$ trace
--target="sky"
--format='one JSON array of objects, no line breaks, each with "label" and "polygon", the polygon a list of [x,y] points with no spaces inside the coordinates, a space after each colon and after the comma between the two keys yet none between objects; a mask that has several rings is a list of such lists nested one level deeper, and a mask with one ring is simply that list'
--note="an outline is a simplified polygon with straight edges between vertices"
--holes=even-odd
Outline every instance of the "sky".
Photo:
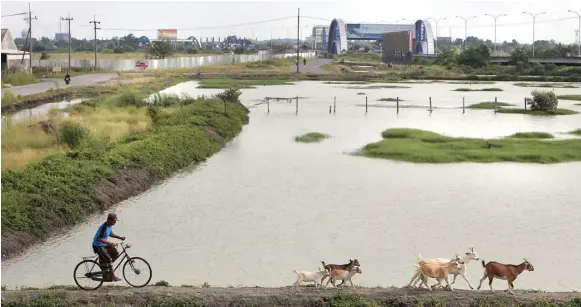
[{"label": "sky", "polygon": [[[579,22],[577,15],[567,11],[572,10],[581,13],[581,0],[420,0],[408,1],[386,0],[357,0],[289,1],[281,0],[259,1],[215,1],[42,1],[30,2],[32,14],[39,19],[32,22],[33,37],[38,38],[43,36],[52,37],[59,31],[59,23],[63,32],[67,30],[67,24],[59,18],[71,16],[71,35],[76,38],[93,38],[93,25],[89,23],[94,17],[101,22],[97,35],[99,39],[125,35],[132,33],[137,36],[157,37],[156,29],[178,29],[178,38],[197,37],[224,37],[230,34],[250,38],[265,39],[297,36],[297,9],[300,8],[300,38],[310,35],[312,25],[328,25],[333,18],[341,18],[347,23],[410,23],[401,19],[413,20],[431,18],[448,18],[438,23],[438,36],[464,37],[464,21],[455,16],[476,17],[468,21],[468,35],[494,40],[494,19],[484,14],[508,14],[497,19],[497,42],[515,39],[520,42],[531,43],[533,33],[532,17],[522,11],[534,13],[547,12],[536,17],[535,40],[543,39],[566,43],[575,43]],[[1,27],[10,29],[13,37],[20,37],[22,30],[29,28],[21,15],[1,18]],[[1,1],[1,15],[7,15],[28,11],[28,1]],[[435,23],[431,24],[435,33]]]}]

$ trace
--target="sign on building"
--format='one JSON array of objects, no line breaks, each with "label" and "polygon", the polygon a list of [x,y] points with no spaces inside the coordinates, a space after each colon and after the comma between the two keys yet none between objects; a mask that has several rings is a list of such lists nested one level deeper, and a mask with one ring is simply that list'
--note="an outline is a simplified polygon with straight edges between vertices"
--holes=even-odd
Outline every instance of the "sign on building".
[{"label": "sign on building", "polygon": [[158,32],[158,39],[165,39],[176,40],[177,38],[177,29],[158,29],[157,34]]}]

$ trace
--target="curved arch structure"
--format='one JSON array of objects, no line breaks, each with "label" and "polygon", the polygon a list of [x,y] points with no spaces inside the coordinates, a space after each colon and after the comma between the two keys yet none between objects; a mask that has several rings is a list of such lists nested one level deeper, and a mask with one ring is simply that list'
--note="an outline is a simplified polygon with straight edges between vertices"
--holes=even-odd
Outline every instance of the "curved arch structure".
[{"label": "curved arch structure", "polygon": [[327,51],[331,54],[336,55],[342,52],[347,50],[347,41],[346,26],[342,19],[333,19],[329,29],[329,34],[327,44]]},{"label": "curved arch structure", "polygon": [[201,48],[201,44],[200,44],[198,39],[194,36],[190,36],[189,38],[188,36],[188,40],[192,40],[191,41],[194,47],[199,48]]},{"label": "curved arch structure", "polygon": [[434,43],[434,38],[431,25],[428,20],[417,20],[415,23],[415,32],[414,54],[421,55],[435,54]]}]

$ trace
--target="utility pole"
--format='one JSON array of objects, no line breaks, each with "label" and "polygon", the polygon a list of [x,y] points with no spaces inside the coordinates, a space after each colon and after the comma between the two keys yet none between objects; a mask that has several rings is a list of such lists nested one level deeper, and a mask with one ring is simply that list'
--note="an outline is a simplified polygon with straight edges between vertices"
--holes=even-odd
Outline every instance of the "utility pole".
[{"label": "utility pole", "polygon": [[465,33],[464,42],[464,46],[463,50],[467,49],[466,48],[467,31],[467,23],[469,19],[476,18],[476,16],[473,16],[466,18],[460,16],[456,16],[456,18],[459,18],[464,20],[465,24]]},{"label": "utility pole", "polygon": [[297,60],[296,58],[297,73],[299,73],[299,60],[300,42],[299,44],[300,38],[300,8],[298,8],[297,21]]},{"label": "utility pole", "polygon": [[542,12],[535,14],[533,14],[529,12],[523,12],[523,14],[529,14],[532,16],[533,20],[533,35],[532,52],[532,56],[534,59],[534,55],[535,45],[534,47],[535,41],[535,24],[536,18],[537,16],[542,14],[546,14],[546,12]]},{"label": "utility pole", "polygon": [[[94,67],[96,71],[98,66],[97,61],[97,30],[101,28],[97,28],[97,24],[100,24],[101,22],[95,20],[95,14],[94,17],[93,21],[88,22],[94,24],[94,38],[95,52],[94,56],[95,60],[95,65]],[[70,33],[69,34],[70,36]]]},{"label": "utility pole", "polygon": [[503,14],[497,15],[496,16],[491,14],[485,14],[485,16],[490,16],[494,18],[494,53],[496,54],[497,50],[496,52],[497,45],[497,41],[496,37],[497,37],[496,33],[497,22],[497,18],[505,16],[507,16],[507,14]]},{"label": "utility pole", "polygon": [[29,2],[29,7],[28,18],[24,18],[29,22],[29,29],[28,33],[29,41],[29,70],[31,74],[33,73],[32,70],[32,53],[33,49],[32,44],[32,19],[37,20],[37,19],[36,15],[34,18],[32,17],[30,4]]},{"label": "utility pole", "polygon": [[447,18],[443,18],[438,20],[433,18],[426,18],[429,19],[434,20],[436,24],[436,30],[435,47],[435,54],[437,57],[438,53],[437,45],[438,33],[438,22],[444,20],[448,19]]},{"label": "utility pole", "polygon": [[71,66],[71,34],[70,21],[74,19],[70,17],[64,18],[61,17],[62,20],[68,21],[68,35],[69,45],[68,64],[68,71],[70,74]]},{"label": "utility pole", "polygon": [[581,57],[581,14],[575,11],[569,10],[568,11],[568,12],[577,14],[578,18],[579,21],[577,22],[579,23],[578,28],[577,34],[578,40],[577,39],[578,49],[578,56]]}]

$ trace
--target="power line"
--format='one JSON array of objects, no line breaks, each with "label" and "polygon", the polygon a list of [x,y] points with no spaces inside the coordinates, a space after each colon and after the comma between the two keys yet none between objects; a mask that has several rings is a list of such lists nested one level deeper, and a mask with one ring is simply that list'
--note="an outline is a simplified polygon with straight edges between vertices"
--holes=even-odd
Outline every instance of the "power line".
[{"label": "power line", "polygon": [[[213,26],[207,27],[185,28],[177,28],[176,30],[184,31],[185,30],[203,30],[212,29],[227,28],[241,26],[257,24],[265,23],[289,19],[293,19],[297,16],[290,16],[288,17],[284,17],[272,19],[253,22],[244,23],[227,25]],[[115,28],[104,28],[101,30],[108,31],[132,31],[136,32],[149,31],[157,31],[158,29],[137,29]]]},{"label": "power line", "polygon": [[3,17],[9,17],[13,16],[24,15],[29,14],[25,12],[22,13],[11,14],[5,15],[0,16]]}]

